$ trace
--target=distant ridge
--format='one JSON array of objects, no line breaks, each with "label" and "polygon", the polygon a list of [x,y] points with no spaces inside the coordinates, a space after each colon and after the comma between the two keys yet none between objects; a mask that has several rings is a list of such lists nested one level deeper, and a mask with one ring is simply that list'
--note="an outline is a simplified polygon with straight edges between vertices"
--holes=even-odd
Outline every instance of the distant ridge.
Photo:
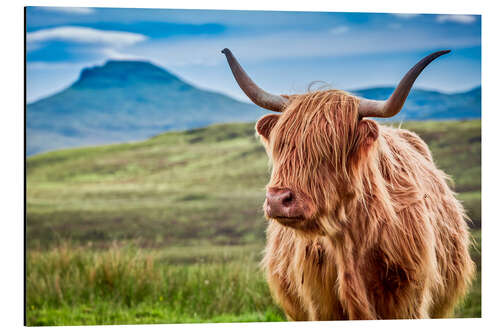
[{"label": "distant ridge", "polygon": [[179,78],[165,70],[146,61],[124,61],[110,60],[102,66],[97,66],[83,69],[78,80],[73,85],[73,87],[84,88],[107,88],[112,85],[123,87],[136,84],[140,81],[146,81],[150,83],[167,84],[184,84]]},{"label": "distant ridge", "polygon": [[217,122],[253,121],[263,113],[256,106],[240,102],[225,95],[196,88],[166,70],[146,61],[121,61],[111,60],[100,66],[83,69],[78,80],[68,88],[51,96],[27,105],[27,155],[61,148],[138,140],[144,139],[168,130],[179,130],[205,126]]},{"label": "distant ridge", "polygon": [[[103,65],[83,69],[78,80],[69,87],[60,92],[27,105],[27,154],[30,155],[46,151],[64,148],[141,140],[168,130],[180,130],[206,126],[212,123],[254,121],[264,114],[263,110],[252,104],[240,102],[225,95],[196,88],[164,69],[146,61],[126,61],[110,60]],[[458,94],[449,94],[415,89],[411,92],[405,107],[397,118],[408,120],[477,118],[481,116],[481,89],[479,87],[470,91]],[[353,93],[361,96],[380,99],[386,98],[393,91],[392,87],[357,90]]]},{"label": "distant ridge", "polygon": [[[460,119],[475,119],[481,117],[481,87],[477,87],[465,92],[448,94],[435,91],[419,89],[412,89],[402,111],[395,117],[389,120],[437,120]],[[382,100],[388,98],[393,91],[395,87],[379,87],[359,90],[352,93],[362,97]]]}]

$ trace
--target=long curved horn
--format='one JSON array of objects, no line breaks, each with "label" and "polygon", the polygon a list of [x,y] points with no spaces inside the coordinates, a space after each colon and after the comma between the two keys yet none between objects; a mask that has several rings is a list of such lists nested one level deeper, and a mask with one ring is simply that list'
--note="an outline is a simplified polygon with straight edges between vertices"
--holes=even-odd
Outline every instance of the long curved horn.
[{"label": "long curved horn", "polygon": [[240,65],[229,49],[226,48],[221,51],[226,57],[233,74],[238,84],[245,94],[257,105],[268,110],[280,112],[286,107],[288,100],[280,95],[273,95],[263,90],[254,83]]},{"label": "long curved horn", "polygon": [[410,69],[400,82],[390,97],[386,101],[382,101],[360,98],[360,102],[358,110],[361,117],[381,117],[386,118],[394,116],[401,110],[413,84],[419,75],[427,65],[437,58],[450,52],[450,50],[443,50],[430,54],[417,63],[414,67]]}]

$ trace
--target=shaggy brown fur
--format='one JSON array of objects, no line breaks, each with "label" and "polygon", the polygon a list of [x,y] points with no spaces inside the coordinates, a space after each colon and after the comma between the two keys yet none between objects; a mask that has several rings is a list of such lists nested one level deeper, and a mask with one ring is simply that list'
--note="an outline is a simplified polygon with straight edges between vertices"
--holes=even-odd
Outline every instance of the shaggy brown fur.
[{"label": "shaggy brown fur", "polygon": [[474,273],[474,265],[468,253],[469,237],[463,208],[447,184],[448,176],[436,167],[426,144],[415,134],[409,131],[380,125],[369,119],[358,119],[358,98],[341,91],[330,90],[290,96],[291,102],[283,113],[264,116],[256,125],[272,164],[272,173],[268,188],[290,188],[310,210],[308,217],[292,223],[271,219],[267,231],[267,244],[263,261],[272,294],[291,320],[379,319],[400,318],[433,318],[450,316],[457,301],[464,295]]}]

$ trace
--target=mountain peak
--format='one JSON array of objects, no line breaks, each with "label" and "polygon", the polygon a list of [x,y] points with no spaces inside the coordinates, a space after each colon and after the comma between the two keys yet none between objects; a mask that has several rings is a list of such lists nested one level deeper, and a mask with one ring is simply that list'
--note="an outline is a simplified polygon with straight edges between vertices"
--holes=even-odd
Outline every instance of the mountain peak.
[{"label": "mountain peak", "polygon": [[157,66],[148,61],[124,60],[108,60],[104,65],[85,68],[81,71],[79,79],[73,85],[74,88],[95,88],[116,87],[143,84],[185,84],[183,81],[163,68]]}]

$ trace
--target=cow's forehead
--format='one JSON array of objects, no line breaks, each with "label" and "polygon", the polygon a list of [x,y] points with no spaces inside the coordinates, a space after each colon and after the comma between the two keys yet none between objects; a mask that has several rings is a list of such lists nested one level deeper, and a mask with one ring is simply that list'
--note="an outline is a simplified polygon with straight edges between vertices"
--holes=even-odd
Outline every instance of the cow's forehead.
[{"label": "cow's forehead", "polygon": [[[269,142],[275,158],[282,158],[286,155],[292,156],[298,153],[309,157],[319,155],[326,157],[326,152],[331,151],[333,146],[339,147],[336,151],[342,150],[340,146],[351,146],[359,119],[357,112],[358,101],[355,96],[339,90],[328,90],[308,93],[303,95],[290,96],[290,103],[281,115],[273,128]],[[328,155],[334,159],[339,156]],[[300,150],[300,152],[294,151],[294,149]]]},{"label": "cow's forehead", "polygon": [[322,112],[330,111],[336,109],[342,109],[342,105],[346,107],[353,104],[356,100],[357,105],[357,97],[345,91],[332,89],[330,90],[326,90],[311,92],[299,95],[295,95],[289,96],[289,104],[282,114],[284,115],[305,116]]}]

